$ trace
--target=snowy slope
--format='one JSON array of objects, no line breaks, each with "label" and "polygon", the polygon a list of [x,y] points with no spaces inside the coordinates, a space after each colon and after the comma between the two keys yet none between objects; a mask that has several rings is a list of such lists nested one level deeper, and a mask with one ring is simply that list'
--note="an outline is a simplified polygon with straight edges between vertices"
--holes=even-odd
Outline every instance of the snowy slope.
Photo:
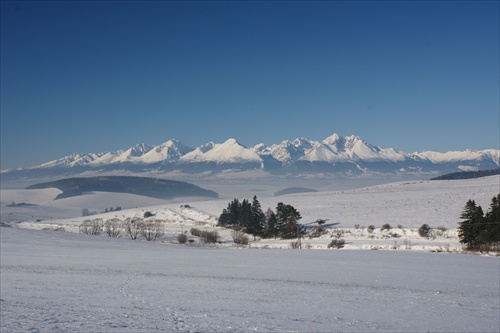
[{"label": "snowy slope", "polygon": [[[21,227],[38,229],[63,227],[67,231],[78,232],[78,226],[86,219],[95,218],[124,220],[129,217],[142,217],[147,210],[155,214],[155,218],[165,222],[166,237],[174,239],[181,229],[188,230],[192,227],[203,226],[214,228],[222,211],[233,198],[250,199],[256,194],[264,210],[275,209],[279,201],[293,205],[302,215],[301,223],[313,227],[317,219],[328,219],[328,232],[324,237],[308,240],[303,244],[319,249],[326,249],[332,237],[339,233],[348,243],[345,249],[368,249],[372,248],[429,251],[446,248],[451,251],[460,250],[462,246],[459,242],[456,231],[462,210],[467,200],[473,199],[487,211],[493,197],[500,192],[500,176],[493,176],[477,179],[442,181],[424,181],[400,182],[339,191],[321,191],[310,193],[291,194],[274,197],[271,191],[247,191],[246,195],[238,194],[243,183],[227,185],[223,199],[208,200],[204,198],[180,198],[174,201],[167,201],[126,194],[95,192],[82,196],[52,201],[58,191],[45,190],[36,195],[38,190],[2,190],[1,222],[25,222],[15,224]],[[257,240],[251,244],[255,247],[274,247],[289,248],[290,240]],[[425,223],[435,229],[435,239],[424,239],[418,235],[417,229]],[[83,208],[98,212],[121,206],[122,210],[88,217],[80,216]],[[217,228],[223,237],[225,244],[231,245],[232,239],[229,230]],[[8,207],[13,202],[33,203],[37,206],[21,207]],[[389,224],[393,229],[384,233],[380,228],[384,224]],[[369,233],[366,228],[372,224],[376,229],[374,233]],[[404,242],[411,242],[411,249]],[[438,232],[438,227],[444,231]]]},{"label": "snowy slope", "polygon": [[182,156],[194,150],[193,148],[187,147],[179,141],[174,139],[166,142],[160,145],[155,147],[146,153],[141,157],[141,162],[146,164],[150,163],[163,162],[177,161]]},{"label": "snowy slope", "polygon": [[56,232],[2,228],[0,235],[0,309],[2,316],[0,327],[1,332],[306,332],[496,332],[500,329],[499,259],[465,255],[375,251],[298,251],[239,249],[217,249],[206,247],[184,246]]}]

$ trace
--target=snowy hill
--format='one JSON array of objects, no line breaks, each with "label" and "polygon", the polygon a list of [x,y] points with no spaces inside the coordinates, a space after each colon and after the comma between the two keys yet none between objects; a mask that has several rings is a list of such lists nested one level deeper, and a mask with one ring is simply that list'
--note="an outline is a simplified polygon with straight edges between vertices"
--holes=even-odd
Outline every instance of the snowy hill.
[{"label": "snowy hill", "polygon": [[2,170],[2,180],[8,180],[25,178],[56,177],[89,173],[96,174],[131,173],[149,175],[170,174],[174,173],[179,177],[204,174],[211,177],[217,174],[239,173],[251,171],[252,178],[258,175],[266,177],[273,175],[290,177],[319,175],[324,176],[352,177],[369,176],[394,176],[404,179],[418,178],[459,171],[495,169],[500,165],[500,151],[491,149],[479,151],[437,152],[428,151],[408,153],[391,148],[383,148],[373,145],[354,135],[344,137],[334,134],[320,142],[304,138],[289,140],[269,146],[261,144],[248,148],[241,144],[235,139],[230,139],[222,143],[211,142],[195,148],[187,147],[175,138],[157,146],[139,144],[125,150],[110,152],[68,155],[59,159],[26,169]]},{"label": "snowy hill", "polygon": [[1,314],[0,331],[5,332],[248,332],[499,332],[499,279],[498,258],[445,254],[415,253],[392,251],[319,251],[297,250],[214,249],[209,247],[185,246],[49,231],[2,228],[0,260]]},{"label": "snowy hill", "polygon": [[[54,189],[1,190],[1,212],[0,221],[27,228],[44,229],[63,228],[67,231],[78,232],[78,227],[87,217],[81,216],[83,208],[100,213],[108,208],[120,206],[123,210],[94,215],[93,217],[105,220],[116,218],[123,219],[143,216],[145,211],[154,212],[154,218],[164,221],[167,238],[174,239],[182,229],[188,230],[192,227],[203,227],[216,228],[223,238],[223,244],[232,245],[230,230],[216,227],[217,219],[232,198],[249,199],[256,193],[263,209],[274,209],[278,202],[290,204],[298,209],[302,217],[301,224],[313,226],[318,218],[328,220],[328,233],[323,237],[304,240],[304,245],[309,244],[312,248],[325,249],[333,236],[340,232],[348,242],[346,249],[369,249],[375,247],[382,249],[409,249],[405,242],[411,242],[411,249],[427,251],[446,247],[452,250],[461,248],[456,232],[461,213],[467,200],[472,199],[486,210],[494,196],[498,195],[500,179],[497,175],[478,179],[398,182],[343,190],[321,190],[275,196],[274,188],[262,188],[240,194],[242,183],[227,184],[225,189],[218,188],[218,192],[223,194],[220,199],[212,198],[188,197],[165,200],[123,193],[88,192],[84,195],[53,200],[61,191]],[[289,247],[290,240],[261,240],[252,242],[252,247]],[[442,228],[442,233],[436,231],[435,239],[424,239],[418,235],[417,229],[425,223],[434,228]],[[388,223],[393,229],[385,232],[380,227]],[[371,234],[366,228],[371,224],[377,229]],[[12,205],[12,203],[25,203],[30,205]]]}]

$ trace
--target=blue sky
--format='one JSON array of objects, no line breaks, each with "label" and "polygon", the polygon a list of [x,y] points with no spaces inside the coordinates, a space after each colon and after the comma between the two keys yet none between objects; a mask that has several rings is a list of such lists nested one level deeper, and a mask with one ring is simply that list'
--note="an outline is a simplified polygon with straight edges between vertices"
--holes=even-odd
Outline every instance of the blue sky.
[{"label": "blue sky", "polygon": [[271,144],[298,137],[321,140],[336,132],[342,136],[356,134],[372,144],[410,152],[426,150],[445,151],[454,150],[500,148],[499,120],[499,1],[321,1],[317,2],[263,1],[123,2],[1,1],[1,169],[32,166],[73,153],[87,153],[126,149],[137,143],[160,144],[174,137],[192,148],[211,141],[220,142],[232,137],[249,147],[259,143]]}]

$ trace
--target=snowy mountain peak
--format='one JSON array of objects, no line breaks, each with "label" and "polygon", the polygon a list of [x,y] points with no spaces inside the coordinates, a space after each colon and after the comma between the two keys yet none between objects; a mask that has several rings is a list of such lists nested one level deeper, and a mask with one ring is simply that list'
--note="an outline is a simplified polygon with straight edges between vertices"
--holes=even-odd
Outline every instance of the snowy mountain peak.
[{"label": "snowy mountain peak", "polygon": [[334,133],[334,134],[328,137],[322,141],[324,144],[329,145],[336,145],[340,143],[341,143],[342,139],[340,137],[337,133]]},{"label": "snowy mountain peak", "polygon": [[172,139],[164,143],[151,149],[148,153],[144,154],[141,159],[143,163],[151,163],[162,162],[175,161],[180,159],[180,157],[192,151],[193,149],[184,145],[179,141],[175,139]]},{"label": "snowy mountain peak", "polygon": [[[469,150],[442,153],[427,151],[409,154],[392,148],[382,148],[372,145],[355,135],[342,137],[335,133],[320,142],[301,137],[269,146],[259,144],[249,149],[233,138],[228,139],[222,143],[209,142],[194,149],[183,144],[174,138],[157,146],[138,144],[125,150],[101,153],[73,154],[27,169],[8,170],[2,171],[2,177],[30,177],[30,175],[56,175],[68,173],[75,174],[89,172],[112,172],[116,170],[129,170],[133,172],[149,172],[154,169],[160,172],[181,171],[190,172],[230,170],[239,171],[261,169],[271,173],[298,174],[320,172],[345,174],[350,177],[365,173],[391,173],[395,174],[446,173],[462,170],[481,170],[498,168],[500,164],[500,151],[493,149],[479,151]],[[214,169],[214,163],[218,166]]]},{"label": "snowy mountain peak", "polygon": [[239,143],[236,139],[232,138],[231,138],[227,140],[222,144],[225,145],[236,145],[243,146],[243,145]]},{"label": "snowy mountain peak", "polygon": [[212,142],[203,146],[199,147],[190,153],[183,156],[181,160],[185,162],[201,161],[210,162],[214,162],[218,164],[225,163],[247,163],[252,162],[261,163],[263,162],[259,155],[254,151],[243,146],[234,139],[229,139],[221,144],[215,144]]}]

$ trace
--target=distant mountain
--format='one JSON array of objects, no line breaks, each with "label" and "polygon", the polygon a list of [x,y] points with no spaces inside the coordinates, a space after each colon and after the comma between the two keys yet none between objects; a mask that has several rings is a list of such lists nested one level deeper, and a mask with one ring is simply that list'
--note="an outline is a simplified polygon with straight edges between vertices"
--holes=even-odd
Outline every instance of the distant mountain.
[{"label": "distant mountain", "polygon": [[81,195],[87,192],[95,191],[127,193],[146,196],[163,199],[170,199],[170,198],[191,196],[195,197],[211,197],[218,198],[218,193],[204,189],[189,183],[169,180],[143,177],[111,176],[104,176],[102,177],[87,177],[64,179],[51,182],[41,183],[28,186],[27,189],[35,189],[56,188],[63,192],[54,199],[59,199]]},{"label": "distant mountain", "polygon": [[443,153],[427,151],[410,153],[399,151],[393,148],[382,148],[368,143],[356,135],[343,137],[333,134],[320,142],[304,138],[298,138],[292,141],[288,140],[269,146],[261,144],[248,148],[232,138],[222,143],[211,142],[195,148],[189,147],[174,139],[157,146],[138,144],[126,150],[110,152],[69,155],[31,168],[2,170],[2,179],[8,180],[25,178],[54,177],[103,174],[124,174],[166,176],[173,174],[180,177],[184,176],[211,177],[215,175],[250,172],[251,176],[262,175],[274,175],[282,177],[311,176],[331,176],[354,177],[374,175],[396,175],[400,177],[425,177],[460,171],[470,171],[494,169],[500,167],[500,150],[489,149],[478,151],[469,150]]}]

